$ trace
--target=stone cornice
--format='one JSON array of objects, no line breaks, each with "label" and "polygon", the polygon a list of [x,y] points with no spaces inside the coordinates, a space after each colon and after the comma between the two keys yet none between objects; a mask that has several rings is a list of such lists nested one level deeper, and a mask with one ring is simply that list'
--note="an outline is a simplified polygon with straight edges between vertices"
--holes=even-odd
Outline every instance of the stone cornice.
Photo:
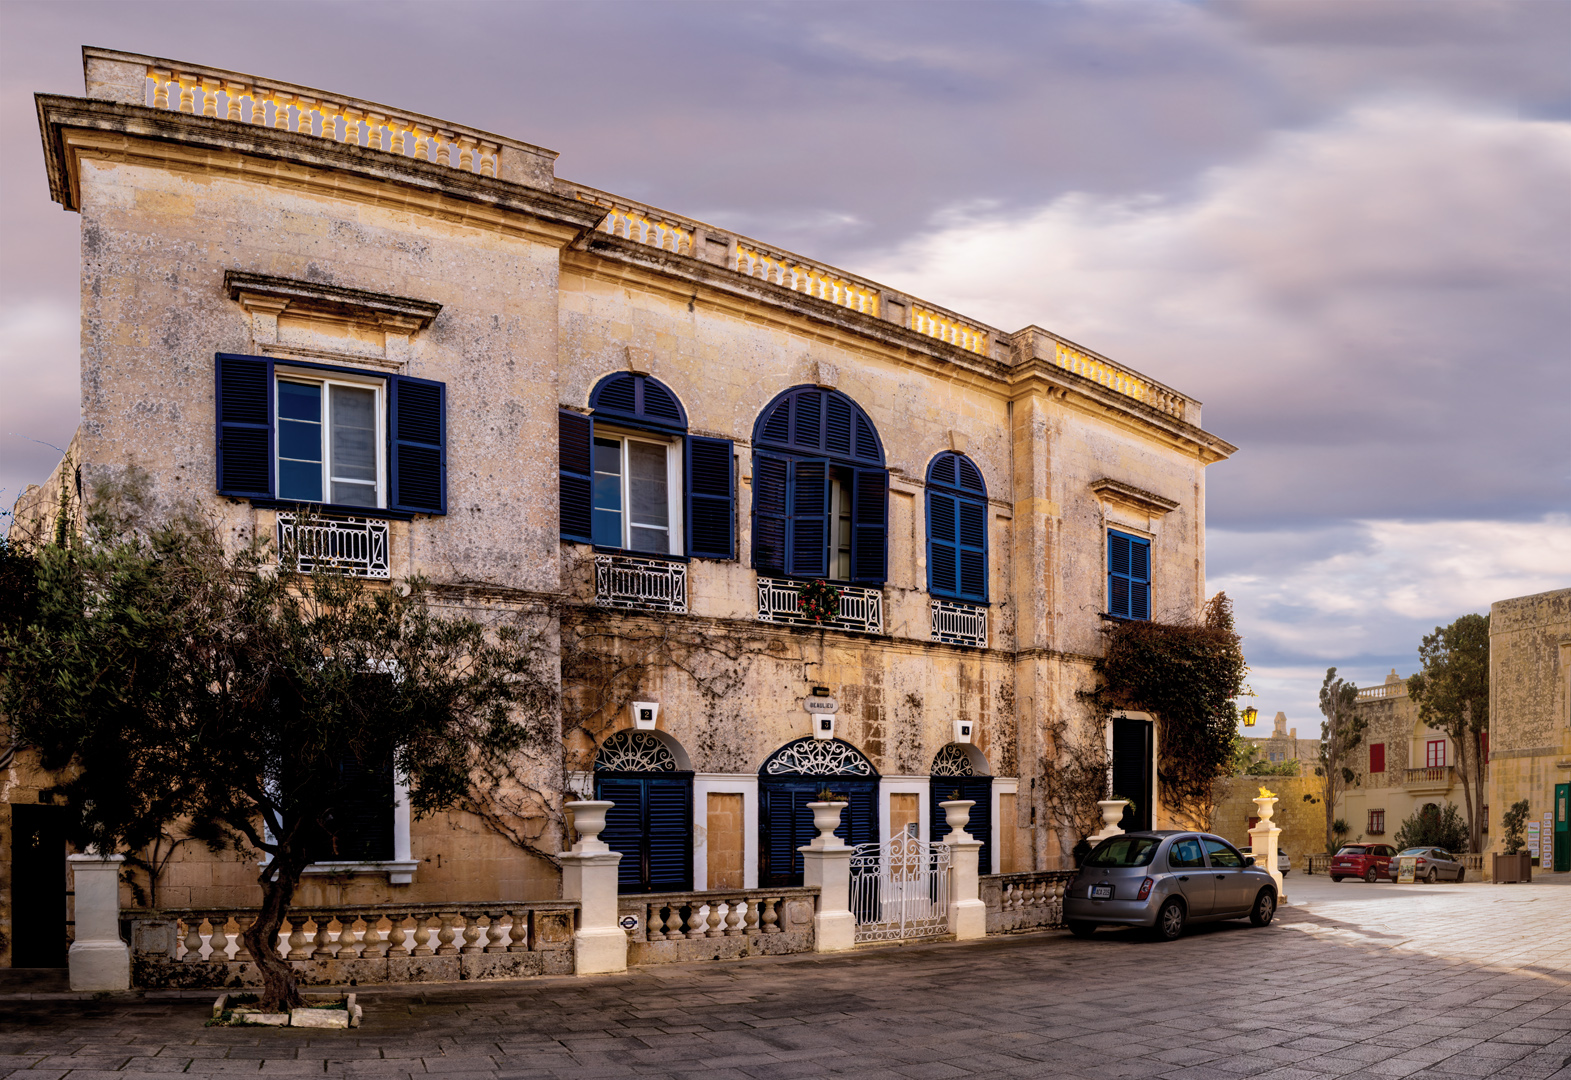
[{"label": "stone cornice", "polygon": [[[532,217],[551,227],[563,244],[605,217],[605,209],[561,194],[369,148],[263,126],[109,101],[40,94],[35,96],[51,197],[69,211],[81,209],[75,155],[93,140],[73,146],[68,132],[91,132],[176,145],[206,152],[224,152],[318,170],[328,170],[419,192],[435,203],[456,201]],[[420,198],[402,198],[408,208],[417,209]]]},{"label": "stone cornice", "polygon": [[249,307],[261,301],[282,312],[295,309],[364,318],[408,331],[427,328],[443,308],[440,303],[289,278],[231,270],[225,272],[224,286],[231,298]]},{"label": "stone cornice", "polygon": [[1100,497],[1129,505],[1152,517],[1163,516],[1182,505],[1178,502],[1119,481],[1105,477],[1092,482],[1088,487]]}]

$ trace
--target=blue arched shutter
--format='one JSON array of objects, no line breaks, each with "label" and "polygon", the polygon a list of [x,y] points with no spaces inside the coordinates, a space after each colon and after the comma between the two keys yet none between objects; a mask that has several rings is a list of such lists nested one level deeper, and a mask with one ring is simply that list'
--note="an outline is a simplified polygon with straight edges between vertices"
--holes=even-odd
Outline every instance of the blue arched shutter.
[{"label": "blue arched shutter", "polygon": [[757,452],[754,461],[753,489],[754,507],[752,544],[754,566],[760,573],[782,575],[786,574],[786,545],[790,464],[786,458]]},{"label": "blue arched shutter", "polygon": [[735,554],[733,522],[735,517],[733,446],[732,441],[693,436],[687,439],[687,478],[689,534],[688,553],[694,556],[731,560]]},{"label": "blue arched shutter", "polygon": [[854,492],[852,510],[852,580],[860,583],[881,584],[887,579],[887,526],[888,472],[883,469],[856,469],[854,477]]},{"label": "blue arched shutter", "polygon": [[273,494],[273,449],[274,427],[273,362],[265,358],[217,354],[215,361],[215,388],[217,489],[221,494],[239,497],[271,498]]},{"label": "blue arched shutter", "polygon": [[791,517],[790,521],[789,573],[795,576],[821,578],[828,574],[828,555],[830,499],[830,478],[828,461],[807,459],[790,462]]},{"label": "blue arched shutter", "polygon": [[391,509],[432,514],[445,514],[447,507],[445,439],[445,383],[400,376],[390,378],[389,439],[391,450]]},{"label": "blue arched shutter", "polygon": [[952,496],[928,489],[928,563],[930,592],[951,595],[957,592],[959,585],[959,559],[956,499]]},{"label": "blue arched shutter", "polygon": [[585,543],[592,543],[592,452],[593,422],[589,417],[564,410],[559,412],[559,499],[560,535],[562,539]]}]

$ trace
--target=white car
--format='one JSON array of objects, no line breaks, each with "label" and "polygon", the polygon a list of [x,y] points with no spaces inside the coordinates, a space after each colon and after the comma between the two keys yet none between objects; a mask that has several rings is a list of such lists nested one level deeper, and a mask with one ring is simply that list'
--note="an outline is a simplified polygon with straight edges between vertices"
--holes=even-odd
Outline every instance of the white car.
[{"label": "white car", "polygon": [[[1277,869],[1284,877],[1291,871],[1291,860],[1288,854],[1279,847],[1278,852]],[[1243,847],[1238,850],[1245,856],[1250,857],[1254,856],[1250,847]]]}]

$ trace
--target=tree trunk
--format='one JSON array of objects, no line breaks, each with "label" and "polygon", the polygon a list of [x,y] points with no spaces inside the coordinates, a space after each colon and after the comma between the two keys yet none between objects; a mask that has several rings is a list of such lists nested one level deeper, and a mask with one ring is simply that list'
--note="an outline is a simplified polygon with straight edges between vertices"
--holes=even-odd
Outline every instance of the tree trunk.
[{"label": "tree trunk", "polygon": [[265,870],[261,881],[264,892],[260,911],[241,936],[255,961],[263,981],[260,1009],[265,1012],[286,1012],[303,1004],[294,973],[287,961],[278,952],[278,935],[289,907],[303,867],[278,865],[270,879]]}]

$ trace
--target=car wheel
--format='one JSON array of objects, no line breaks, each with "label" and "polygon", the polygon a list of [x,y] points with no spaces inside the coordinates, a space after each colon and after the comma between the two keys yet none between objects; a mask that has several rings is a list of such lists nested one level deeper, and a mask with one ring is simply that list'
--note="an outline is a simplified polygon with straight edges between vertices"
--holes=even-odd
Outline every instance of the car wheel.
[{"label": "car wheel", "polygon": [[1332,883],[1340,883],[1343,879],[1343,875],[1330,875]]},{"label": "car wheel", "polygon": [[1465,868],[1459,868],[1455,880],[1459,883],[1463,881],[1465,876]]},{"label": "car wheel", "polygon": [[1186,915],[1183,903],[1175,898],[1167,900],[1159,911],[1154,928],[1158,940],[1170,941],[1178,939],[1184,931],[1186,920]]},{"label": "car wheel", "polygon": [[1078,938],[1089,938],[1094,934],[1096,927],[1095,923],[1077,920],[1070,920],[1067,925],[1071,933]]},{"label": "car wheel", "polygon": [[1365,883],[1373,884],[1377,881],[1377,872],[1374,867],[1370,867],[1366,872],[1364,876]]},{"label": "car wheel", "polygon": [[1250,914],[1250,921],[1254,926],[1261,927],[1269,925],[1273,920],[1276,908],[1276,897],[1271,889],[1262,889],[1258,895]]},{"label": "car wheel", "polygon": [[1438,880],[1438,869],[1434,867],[1431,867],[1426,878],[1426,882],[1430,884],[1435,884]]}]

